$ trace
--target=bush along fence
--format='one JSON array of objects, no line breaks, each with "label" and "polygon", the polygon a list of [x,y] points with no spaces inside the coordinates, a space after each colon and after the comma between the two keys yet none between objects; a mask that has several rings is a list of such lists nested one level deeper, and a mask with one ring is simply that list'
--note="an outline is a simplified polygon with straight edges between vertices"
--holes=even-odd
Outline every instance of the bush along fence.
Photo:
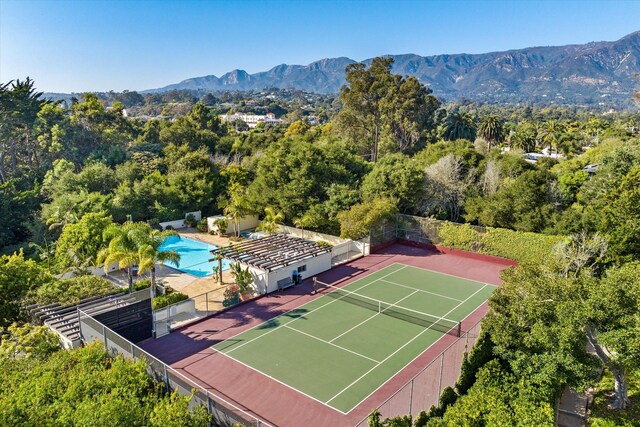
[{"label": "bush along fence", "polygon": [[510,259],[521,263],[536,262],[549,256],[554,246],[565,239],[565,236],[548,235],[497,228],[476,226],[468,224],[462,224],[428,218],[398,214],[393,221],[388,221],[371,232],[371,246],[378,246],[398,239],[419,244],[440,246]]},{"label": "bush along fence", "polygon": [[272,427],[271,425],[248,411],[243,409],[221,397],[172,368],[104,325],[93,317],[78,308],[78,316],[81,336],[84,342],[102,341],[109,352],[113,357],[120,355],[124,357],[145,360],[148,372],[155,380],[165,385],[168,392],[176,391],[183,395],[189,396],[194,395],[189,405],[203,405],[212,417],[212,426],[220,426],[229,427],[239,425],[243,426]]}]

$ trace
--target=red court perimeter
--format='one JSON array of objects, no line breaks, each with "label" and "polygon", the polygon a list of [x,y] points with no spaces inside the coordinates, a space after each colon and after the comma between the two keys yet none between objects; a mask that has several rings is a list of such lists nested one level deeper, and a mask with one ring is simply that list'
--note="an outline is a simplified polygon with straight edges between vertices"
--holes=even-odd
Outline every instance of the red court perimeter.
[{"label": "red court perimeter", "polygon": [[[176,331],[162,338],[143,342],[141,347],[179,371],[217,394],[225,397],[274,426],[353,426],[406,383],[454,341],[456,337],[446,334],[438,341],[358,406],[346,415],[340,413],[214,351],[210,347],[219,342],[290,310],[300,306],[317,297],[311,294],[311,280],[306,280],[304,284],[260,298]],[[457,251],[438,252],[422,248],[398,244],[394,244],[373,254],[333,269],[317,277],[324,282],[336,282],[340,285],[351,282],[394,263],[401,263],[491,284],[500,284],[499,271],[513,264],[505,260]],[[462,330],[474,325],[487,311],[486,302],[463,321]]]}]

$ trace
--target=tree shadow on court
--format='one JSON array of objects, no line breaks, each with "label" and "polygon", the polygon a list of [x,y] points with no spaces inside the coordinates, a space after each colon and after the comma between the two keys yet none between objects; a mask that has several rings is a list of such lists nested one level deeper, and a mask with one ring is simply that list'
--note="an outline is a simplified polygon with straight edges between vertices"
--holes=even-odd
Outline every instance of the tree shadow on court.
[{"label": "tree shadow on court", "polygon": [[290,319],[304,319],[304,315],[309,311],[306,309],[298,308],[300,309],[295,309],[282,314],[278,317],[268,320],[257,327],[256,329],[260,330],[271,329],[281,326],[284,324],[288,323]]}]

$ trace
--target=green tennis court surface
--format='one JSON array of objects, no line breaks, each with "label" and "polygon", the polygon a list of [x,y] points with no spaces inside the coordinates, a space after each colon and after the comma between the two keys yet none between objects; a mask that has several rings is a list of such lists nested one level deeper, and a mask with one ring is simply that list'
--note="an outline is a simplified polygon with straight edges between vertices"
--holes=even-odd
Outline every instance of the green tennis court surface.
[{"label": "green tennis court surface", "polygon": [[240,334],[215,345],[214,349],[259,372],[343,413],[350,411],[446,333],[457,335],[458,323],[486,301],[496,286],[459,278],[401,264],[394,264],[337,290],[322,288],[323,296]]}]

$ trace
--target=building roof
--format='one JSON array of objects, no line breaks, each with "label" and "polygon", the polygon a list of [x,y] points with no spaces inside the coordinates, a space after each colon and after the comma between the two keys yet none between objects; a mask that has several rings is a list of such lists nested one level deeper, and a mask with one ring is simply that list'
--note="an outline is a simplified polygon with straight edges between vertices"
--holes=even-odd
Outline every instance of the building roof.
[{"label": "building roof", "polygon": [[215,249],[210,252],[214,255],[220,254],[227,259],[254,267],[264,271],[273,271],[299,261],[317,256],[331,251],[330,247],[322,246],[315,242],[305,240],[280,234],[273,235],[249,241],[238,243],[227,247]]},{"label": "building roof", "polygon": [[36,304],[25,307],[30,313],[33,320],[37,322],[45,325],[70,341],[75,343],[80,341],[80,335],[78,309],[90,315],[94,315],[110,311],[116,308],[132,304],[150,296],[148,288],[131,294],[124,294],[120,292],[113,293],[106,295],[87,298],[80,301],[79,304],[66,306],[58,303],[46,305],[38,305]]}]

